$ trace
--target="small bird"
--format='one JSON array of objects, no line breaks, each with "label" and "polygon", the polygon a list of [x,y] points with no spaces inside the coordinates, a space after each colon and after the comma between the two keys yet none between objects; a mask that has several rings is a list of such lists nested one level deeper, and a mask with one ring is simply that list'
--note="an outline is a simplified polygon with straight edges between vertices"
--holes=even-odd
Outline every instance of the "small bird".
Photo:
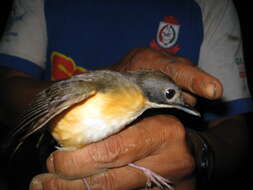
[{"label": "small bird", "polygon": [[[106,70],[100,70],[98,71],[90,71],[82,74],[76,75],[66,80],[58,81],[54,83],[49,87],[37,94],[31,103],[22,115],[18,125],[12,136],[19,136],[17,148],[25,141],[25,139],[40,129],[47,127],[49,131],[58,144],[58,148],[62,150],[73,150],[81,148],[90,143],[98,141],[118,132],[132,122],[146,110],[152,108],[175,108],[196,116],[201,114],[184,103],[182,96],[182,90],[164,73],[154,70],[143,70],[128,72],[118,72]],[[170,189],[173,188],[170,181],[147,169],[130,163],[129,166],[140,169],[145,173],[149,180],[161,188],[164,186]]]}]

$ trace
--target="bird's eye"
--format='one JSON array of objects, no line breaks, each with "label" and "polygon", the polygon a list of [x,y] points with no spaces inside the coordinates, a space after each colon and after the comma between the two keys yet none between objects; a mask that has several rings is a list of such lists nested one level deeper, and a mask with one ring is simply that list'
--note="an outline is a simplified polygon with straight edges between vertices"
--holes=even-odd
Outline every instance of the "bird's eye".
[{"label": "bird's eye", "polygon": [[165,94],[167,98],[168,99],[169,99],[173,98],[176,93],[177,92],[173,89],[167,89]]}]

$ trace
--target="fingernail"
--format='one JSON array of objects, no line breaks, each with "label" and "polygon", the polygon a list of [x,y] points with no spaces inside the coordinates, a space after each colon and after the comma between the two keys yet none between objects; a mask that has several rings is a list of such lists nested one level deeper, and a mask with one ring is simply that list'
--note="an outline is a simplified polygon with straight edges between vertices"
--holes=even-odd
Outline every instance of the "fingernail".
[{"label": "fingernail", "polygon": [[49,172],[54,173],[55,173],[54,161],[54,157],[53,153],[51,153],[47,161],[47,167],[49,171]]},{"label": "fingernail", "polygon": [[31,183],[29,189],[32,190],[43,190],[43,187],[41,181],[37,180],[39,179],[34,178]]},{"label": "fingernail", "polygon": [[212,83],[208,83],[206,87],[206,91],[209,97],[211,98],[215,98],[216,96],[216,85]]}]

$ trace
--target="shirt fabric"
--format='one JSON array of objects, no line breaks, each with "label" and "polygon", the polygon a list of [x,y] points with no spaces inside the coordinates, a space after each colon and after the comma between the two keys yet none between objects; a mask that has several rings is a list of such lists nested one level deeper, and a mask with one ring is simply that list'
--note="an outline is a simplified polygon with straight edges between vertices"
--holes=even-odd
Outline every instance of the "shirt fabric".
[{"label": "shirt fabric", "polygon": [[217,77],[224,85],[224,94],[221,101],[207,102],[208,113],[204,114],[207,119],[214,119],[220,117],[252,111],[252,102],[250,98],[244,66],[242,43],[238,19],[232,0],[159,0],[121,1],[89,0],[85,1],[79,0],[56,0],[52,1],[48,0],[15,0],[12,13],[0,44],[0,65],[7,66],[31,75],[37,78],[44,79],[60,80],[85,71],[99,69],[113,64],[120,60],[128,51],[134,48],[144,46],[186,57],[205,71]]}]

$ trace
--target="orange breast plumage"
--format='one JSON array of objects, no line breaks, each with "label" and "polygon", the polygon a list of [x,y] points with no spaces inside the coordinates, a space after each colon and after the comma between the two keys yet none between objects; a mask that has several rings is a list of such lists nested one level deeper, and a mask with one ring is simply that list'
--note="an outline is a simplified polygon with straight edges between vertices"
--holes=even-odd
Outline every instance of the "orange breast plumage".
[{"label": "orange breast plumage", "polygon": [[93,96],[78,104],[72,107],[64,112],[54,119],[51,123],[51,132],[54,137],[58,142],[60,146],[67,150],[71,150],[82,147],[89,143],[98,141],[119,131],[132,121],[135,119],[147,109],[147,102],[140,90],[135,88],[126,90],[122,88],[116,91],[106,92],[105,93],[99,92]]}]

